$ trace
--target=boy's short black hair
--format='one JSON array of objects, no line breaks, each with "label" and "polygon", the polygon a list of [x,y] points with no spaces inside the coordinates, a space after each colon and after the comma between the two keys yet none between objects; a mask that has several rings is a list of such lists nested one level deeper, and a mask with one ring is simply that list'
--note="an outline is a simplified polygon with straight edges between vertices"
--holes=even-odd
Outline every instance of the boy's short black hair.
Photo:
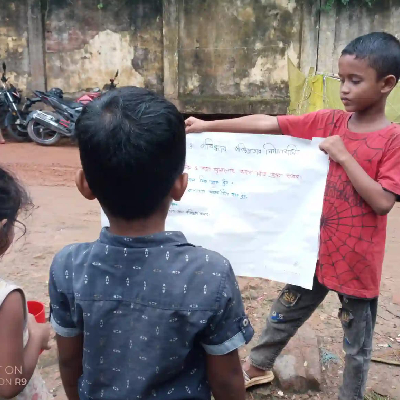
[{"label": "boy's short black hair", "polygon": [[342,52],[342,55],[353,55],[359,59],[366,59],[371,67],[376,70],[378,80],[393,74],[396,78],[397,83],[400,77],[400,41],[392,35],[384,32],[373,32],[357,38],[347,45]]},{"label": "boy's short black hair", "polygon": [[79,146],[82,165],[89,187],[105,210],[111,215],[128,221],[148,217],[158,209],[170,191],[175,181],[184,169],[186,153],[186,140],[184,118],[173,104],[152,92],[139,87],[125,87],[111,91],[90,103],[85,107],[76,123],[75,131]]}]

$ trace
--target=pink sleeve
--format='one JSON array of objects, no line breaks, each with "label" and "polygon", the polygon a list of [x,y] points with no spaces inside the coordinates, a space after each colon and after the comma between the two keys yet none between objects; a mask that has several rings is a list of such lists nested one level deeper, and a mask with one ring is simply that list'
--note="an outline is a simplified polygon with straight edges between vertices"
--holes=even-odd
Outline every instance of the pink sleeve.
[{"label": "pink sleeve", "polygon": [[400,134],[397,134],[386,151],[381,161],[380,167],[378,173],[377,181],[380,183],[383,188],[399,196],[400,196]]},{"label": "pink sleeve", "polygon": [[327,137],[327,129],[330,124],[328,123],[335,115],[332,110],[322,110],[299,116],[288,115],[282,116],[278,116],[278,121],[282,134],[299,138],[311,140],[314,137]]}]

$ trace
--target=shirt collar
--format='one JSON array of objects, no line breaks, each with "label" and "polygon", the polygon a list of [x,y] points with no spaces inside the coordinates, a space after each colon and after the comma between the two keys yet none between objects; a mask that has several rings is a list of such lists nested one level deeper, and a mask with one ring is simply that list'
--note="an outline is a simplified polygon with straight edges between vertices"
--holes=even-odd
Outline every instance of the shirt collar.
[{"label": "shirt collar", "polygon": [[187,240],[183,234],[183,233],[175,231],[167,231],[161,232],[146,236],[138,237],[128,237],[115,235],[109,232],[109,228],[103,228],[100,235],[99,242],[104,244],[113,246],[117,247],[132,248],[141,248],[158,247],[172,245],[182,245],[187,244]]}]

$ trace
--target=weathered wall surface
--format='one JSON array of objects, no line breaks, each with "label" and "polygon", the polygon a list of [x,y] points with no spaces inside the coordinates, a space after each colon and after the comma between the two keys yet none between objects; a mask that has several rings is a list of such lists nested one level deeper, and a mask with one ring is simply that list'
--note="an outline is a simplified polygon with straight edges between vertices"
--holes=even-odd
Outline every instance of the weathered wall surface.
[{"label": "weathered wall surface", "polygon": [[98,0],[75,0],[70,2],[63,0],[52,0],[49,4],[46,20],[46,68],[49,87],[58,86],[73,92],[86,88],[101,87],[108,82],[119,69],[119,77],[118,81],[120,86],[130,85],[143,86],[161,93],[163,89],[163,75],[162,0],[138,0],[134,1],[104,0],[100,9]]},{"label": "weathered wall surface", "polygon": [[339,71],[337,61],[339,59],[342,49],[353,39],[359,36],[370,32],[379,31],[385,31],[394,35],[400,38],[400,0],[377,0],[371,8],[367,7],[357,7],[353,6],[347,7],[339,5],[328,13],[325,12],[321,13],[320,28],[320,33],[318,49],[317,71],[335,74]]},{"label": "weathered wall surface", "polygon": [[[163,93],[186,112],[233,113],[265,112],[282,113],[286,110],[288,94],[286,60],[289,55],[298,65],[315,63],[317,30],[315,21],[316,9],[312,12],[312,0],[103,0],[0,0],[7,4],[0,17],[0,56],[8,60],[13,79],[20,87],[59,86],[66,92],[76,92],[95,87],[103,87],[119,69],[119,85],[138,85]],[[42,35],[38,32],[37,19],[29,18],[29,10],[42,8]],[[38,55],[41,46],[34,46],[41,40],[43,56]],[[38,74],[41,69],[45,75],[41,83]]]},{"label": "weathered wall surface", "polygon": [[385,30],[396,34],[400,25],[400,0],[381,0],[371,9],[340,6],[328,13],[320,10],[319,5],[327,0],[0,0],[0,59],[6,59],[12,81],[22,88],[60,87],[66,92],[76,92],[95,87],[102,88],[119,69],[118,85],[138,85],[154,90],[172,100],[185,113],[259,113],[285,114],[288,101],[287,63],[288,57],[306,73],[312,66],[322,72],[335,73],[340,52],[347,42],[359,35],[374,30]]},{"label": "weathered wall surface", "polygon": [[280,111],[286,104],[288,88],[286,63],[288,54],[297,64],[300,58],[302,9],[298,1],[286,1],[222,0],[188,1],[180,0],[179,5],[179,72],[179,99],[187,109],[217,110],[221,112],[229,111],[226,106],[226,99],[230,101],[229,109],[238,112],[250,112],[251,108]]},{"label": "weathered wall surface", "polygon": [[28,6],[26,1],[16,0],[12,1],[6,0],[0,0],[0,62],[6,61],[7,67],[7,74],[15,85],[22,88],[26,88],[29,84],[30,78],[28,43],[28,19],[27,21]]}]

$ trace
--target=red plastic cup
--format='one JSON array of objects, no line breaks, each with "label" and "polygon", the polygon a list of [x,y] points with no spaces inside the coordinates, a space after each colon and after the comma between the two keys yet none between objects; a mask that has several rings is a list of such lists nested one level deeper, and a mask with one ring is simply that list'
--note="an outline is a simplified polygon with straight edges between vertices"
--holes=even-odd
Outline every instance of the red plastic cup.
[{"label": "red plastic cup", "polygon": [[[27,302],[28,312],[34,316],[37,323],[46,323],[45,311],[45,307],[43,303],[35,301],[29,301]],[[42,354],[43,350],[41,350],[40,354]]]},{"label": "red plastic cup", "polygon": [[45,307],[43,303],[35,301],[29,301],[27,302],[28,312],[31,314],[35,317],[36,322],[40,323],[44,323],[46,322],[45,311]]}]

